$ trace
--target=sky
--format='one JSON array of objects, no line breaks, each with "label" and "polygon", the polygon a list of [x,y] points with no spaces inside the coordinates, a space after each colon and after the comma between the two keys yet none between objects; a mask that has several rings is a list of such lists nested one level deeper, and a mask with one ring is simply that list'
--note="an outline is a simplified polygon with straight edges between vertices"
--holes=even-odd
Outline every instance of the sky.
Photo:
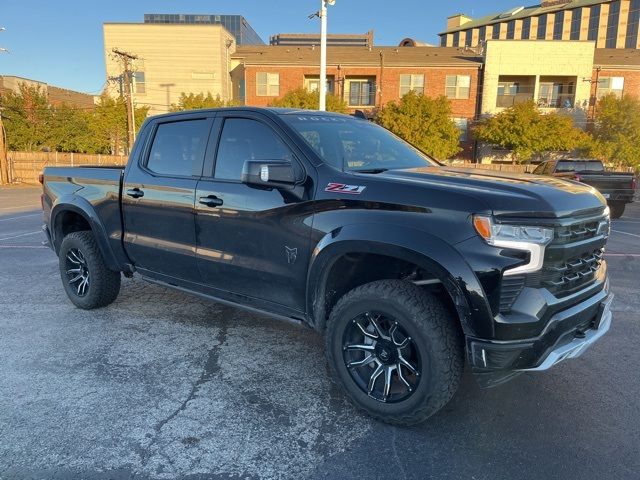
[{"label": "sky", "polygon": [[[275,33],[303,33],[320,31],[318,18],[311,20],[307,17],[319,9],[320,0],[110,0],[0,0],[0,27],[7,29],[0,32],[0,46],[9,50],[8,54],[0,52],[0,75],[16,75],[83,92],[99,95],[105,83],[102,23],[107,22],[142,22],[144,13],[221,14],[239,14],[244,16],[265,42]],[[518,0],[493,0],[480,2],[476,0],[405,0],[396,2],[379,0],[337,0],[328,13],[328,33],[364,33],[370,29],[375,30],[374,43],[378,45],[397,45],[405,36],[436,44],[438,40],[437,33],[445,29],[447,16],[462,12],[475,17],[500,12],[519,5]]]}]

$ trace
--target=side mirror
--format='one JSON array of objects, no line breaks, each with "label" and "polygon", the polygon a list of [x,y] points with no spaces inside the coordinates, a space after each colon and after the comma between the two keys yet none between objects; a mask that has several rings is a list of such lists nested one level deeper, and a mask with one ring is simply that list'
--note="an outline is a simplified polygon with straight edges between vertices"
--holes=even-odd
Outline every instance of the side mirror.
[{"label": "side mirror", "polygon": [[265,188],[292,188],[297,182],[302,180],[301,175],[297,173],[295,167],[291,162],[277,161],[271,162],[247,161],[244,163],[241,181],[247,185]]}]

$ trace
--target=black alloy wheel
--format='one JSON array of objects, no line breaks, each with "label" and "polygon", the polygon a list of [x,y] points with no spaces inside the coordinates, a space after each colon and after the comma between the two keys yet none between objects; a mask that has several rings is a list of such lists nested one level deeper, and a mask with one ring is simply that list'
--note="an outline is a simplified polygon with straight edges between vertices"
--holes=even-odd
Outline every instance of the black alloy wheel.
[{"label": "black alloy wheel", "polygon": [[68,279],[68,283],[75,289],[75,293],[80,297],[84,297],[88,292],[90,284],[90,274],[85,257],[81,250],[77,248],[71,248],[67,253],[65,258],[66,266],[66,274]]},{"label": "black alloy wheel", "polygon": [[415,392],[421,377],[421,360],[419,348],[399,322],[394,318],[379,312],[367,311],[352,320],[344,331],[343,344],[343,359],[353,379],[360,389],[372,398],[381,402],[399,402],[405,400]]}]

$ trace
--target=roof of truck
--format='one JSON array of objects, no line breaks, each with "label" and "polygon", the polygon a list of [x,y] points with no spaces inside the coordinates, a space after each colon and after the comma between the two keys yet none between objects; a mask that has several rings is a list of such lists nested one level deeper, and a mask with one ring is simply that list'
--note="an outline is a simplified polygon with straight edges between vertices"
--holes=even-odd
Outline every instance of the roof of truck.
[{"label": "roof of truck", "polygon": [[350,115],[340,113],[306,109],[285,108],[275,107],[263,107],[241,106],[229,107],[180,111],[156,115],[148,117],[150,119],[162,118],[188,115],[192,115],[196,113],[212,113],[234,111],[242,111],[283,115],[298,114],[311,115],[334,116],[350,117]]}]

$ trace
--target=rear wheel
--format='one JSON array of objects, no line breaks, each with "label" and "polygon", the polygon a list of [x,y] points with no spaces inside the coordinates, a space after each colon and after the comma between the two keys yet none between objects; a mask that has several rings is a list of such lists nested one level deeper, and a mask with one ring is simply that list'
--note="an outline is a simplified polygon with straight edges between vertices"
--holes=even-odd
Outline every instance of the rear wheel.
[{"label": "rear wheel", "polygon": [[457,389],[463,369],[463,352],[462,339],[455,316],[451,314],[438,298],[407,282],[396,280],[383,280],[364,285],[353,290],[342,297],[331,313],[327,326],[327,358],[333,378],[354,404],[370,415],[388,423],[406,425],[422,422],[439,410],[449,401]]},{"label": "rear wheel", "polygon": [[626,204],[624,202],[614,201],[609,203],[611,218],[616,219],[618,219],[622,217],[624,213]]},{"label": "rear wheel", "polygon": [[84,309],[93,309],[108,305],[116,299],[120,290],[121,280],[120,272],[114,272],[106,266],[92,232],[88,231],[72,232],[63,239],[59,252],[59,267],[63,286],[70,300],[78,307]]}]

